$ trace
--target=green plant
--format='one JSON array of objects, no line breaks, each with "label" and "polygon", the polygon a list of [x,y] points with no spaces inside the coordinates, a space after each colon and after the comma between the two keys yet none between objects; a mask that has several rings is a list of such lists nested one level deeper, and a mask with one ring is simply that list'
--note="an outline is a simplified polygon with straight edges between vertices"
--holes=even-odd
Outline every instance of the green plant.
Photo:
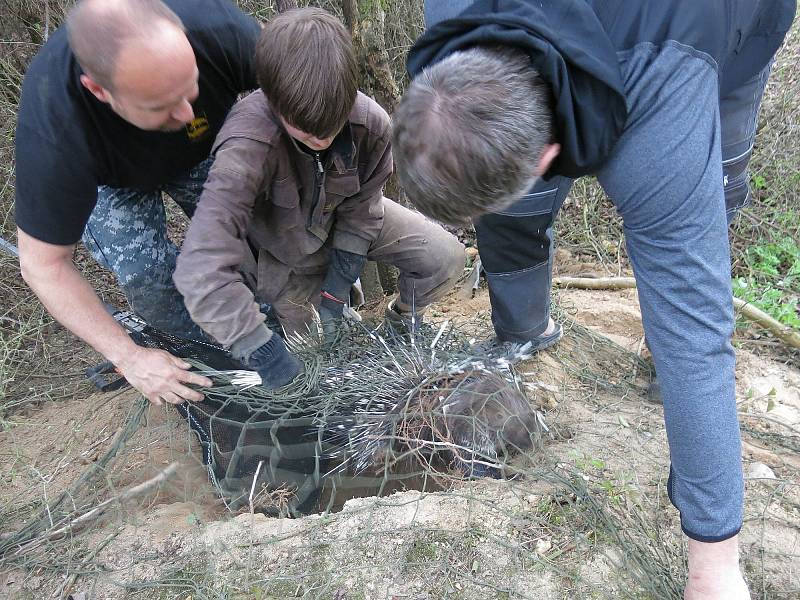
[{"label": "green plant", "polygon": [[797,309],[800,296],[800,247],[790,236],[782,236],[773,241],[752,246],[744,251],[745,274],[733,279],[733,290],[735,296],[762,309],[785,325],[800,328],[800,314]]}]

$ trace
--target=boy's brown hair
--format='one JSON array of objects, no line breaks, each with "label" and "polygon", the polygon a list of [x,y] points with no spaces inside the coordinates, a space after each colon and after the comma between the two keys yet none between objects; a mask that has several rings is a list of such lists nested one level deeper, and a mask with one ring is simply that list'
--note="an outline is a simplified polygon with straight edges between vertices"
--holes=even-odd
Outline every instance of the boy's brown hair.
[{"label": "boy's brown hair", "polygon": [[349,33],[338,18],[324,10],[317,8],[300,8],[278,14],[265,25],[256,48],[255,66],[260,86],[267,97],[272,108],[292,126],[320,138],[331,137],[339,132],[347,120],[357,94],[357,68],[354,50]]}]

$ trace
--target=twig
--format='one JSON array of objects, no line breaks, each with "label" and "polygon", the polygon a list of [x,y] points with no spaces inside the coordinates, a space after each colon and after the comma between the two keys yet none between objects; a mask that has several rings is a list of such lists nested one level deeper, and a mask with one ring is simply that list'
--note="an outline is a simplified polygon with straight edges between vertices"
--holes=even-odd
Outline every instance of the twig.
[{"label": "twig", "polygon": [[760,325],[772,333],[779,339],[786,344],[794,348],[800,349],[800,333],[792,328],[781,323],[763,311],[752,305],[737,298],[733,298],[734,305],[740,312],[744,316]]},{"label": "twig", "polygon": [[172,463],[168,467],[152,478],[123,492],[116,497],[108,499],[87,512],[75,518],[67,524],[48,534],[43,538],[39,538],[21,546],[14,554],[19,555],[31,548],[37,546],[43,541],[53,541],[68,533],[74,533],[91,521],[102,515],[111,504],[122,504],[140,495],[161,484],[174,474],[178,468],[178,463]]},{"label": "twig", "polygon": [[245,588],[249,587],[250,568],[252,563],[252,550],[253,552],[252,536],[254,529],[254,507],[253,498],[255,489],[261,469],[263,465],[264,461],[260,460],[254,475],[249,496],[249,501],[251,525],[250,529],[251,537],[251,542],[248,549],[247,567],[245,573]]},{"label": "twig", "polygon": [[800,435],[800,430],[790,424],[780,420],[767,415],[755,413],[749,413],[741,411],[738,411],[738,414],[744,417],[759,419],[771,422],[786,428],[795,434]]},{"label": "twig", "polygon": [[[784,325],[763,311],[749,303],[734,297],[733,302],[735,308],[739,311],[741,315],[763,327],[787,345],[794,348],[800,349],[800,333],[791,327]],[[568,277],[558,277],[553,279],[553,285],[564,288],[591,289],[595,290],[602,289],[608,289],[615,290],[636,288],[635,278],[629,277],[610,277],[590,278]]]},{"label": "twig", "polygon": [[553,278],[553,285],[562,288],[570,288],[600,290],[612,290],[631,289],[636,288],[636,283],[634,277],[600,277],[596,278],[584,277],[574,277],[565,276]]},{"label": "twig", "polygon": [[256,484],[257,483],[259,474],[264,462],[263,460],[260,460],[254,475],[249,496],[249,503],[251,516],[254,512],[253,497]]},{"label": "twig", "polygon": [[[89,563],[96,558],[99,553],[114,539],[118,536],[118,532],[115,532],[110,535],[102,542],[91,550],[85,559],[81,563],[81,567]],[[60,598],[73,598],[73,594],[70,594],[71,590],[81,573],[79,572],[75,572],[70,577],[65,580],[60,593]]]}]

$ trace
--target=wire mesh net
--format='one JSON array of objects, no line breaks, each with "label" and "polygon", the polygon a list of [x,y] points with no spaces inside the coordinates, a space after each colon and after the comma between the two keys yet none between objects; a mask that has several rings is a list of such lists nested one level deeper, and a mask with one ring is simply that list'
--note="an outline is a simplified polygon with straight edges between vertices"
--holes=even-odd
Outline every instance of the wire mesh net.
[{"label": "wire mesh net", "polygon": [[[186,342],[125,318],[140,343],[170,351],[191,361],[197,369],[214,380],[202,401],[176,406],[198,438],[211,480],[228,508],[235,509],[255,497],[270,499],[280,489],[280,504],[258,507],[269,513],[303,514],[319,510],[324,490],[345,490],[354,487],[377,494],[398,479],[409,480],[429,475],[432,486],[451,471],[466,477],[502,477],[510,472],[509,455],[537,446],[544,418],[530,404],[508,359],[475,358],[467,337],[447,321],[438,327],[424,326],[412,335],[401,335],[385,324],[372,329],[361,323],[342,328],[335,349],[321,347],[312,337],[296,338],[290,345],[305,359],[305,374],[281,390],[268,391],[261,387],[257,374],[236,369],[237,364],[225,351],[210,344]],[[336,494],[328,494],[328,508],[336,504]]]},{"label": "wire mesh net", "polygon": [[[129,391],[95,396],[87,391],[80,362],[69,362],[79,349],[74,339],[58,331],[19,279],[16,260],[1,255],[3,314],[0,323],[0,398],[5,394],[2,427],[2,495],[0,502],[0,596],[15,598],[286,598],[679,598],[685,570],[676,515],[663,493],[668,453],[660,408],[644,401],[650,366],[636,353],[561,315],[566,337],[554,348],[520,365],[514,377],[536,410],[544,411],[547,429],[533,432],[542,448],[502,448],[497,457],[482,452],[459,455],[453,444],[437,457],[430,442],[451,432],[443,411],[425,405],[424,384],[453,389],[460,384],[433,368],[426,378],[363,375],[362,398],[388,390],[416,404],[402,405],[411,422],[404,423],[387,408],[378,420],[392,435],[373,432],[369,410],[336,421],[343,390],[326,391],[328,407],[308,406],[287,390],[278,395],[278,412],[263,411],[256,393],[237,390],[248,403],[247,416],[261,440],[253,444],[233,409],[240,405],[224,400],[194,407],[214,440],[205,444],[173,408],[155,409]],[[800,494],[796,482],[798,431],[754,414],[742,418],[750,455],[782,467],[775,481],[748,480],[743,539],[744,563],[753,598],[797,598]],[[13,117],[24,67],[67,2],[9,2],[2,28],[21,23],[21,34],[3,29],[3,123],[3,236],[12,240]],[[607,243],[618,229],[596,196],[578,190],[564,212],[582,226],[561,232],[573,249],[592,249],[617,270],[622,245]],[[386,47],[396,79],[402,88],[405,50],[422,31],[422,1],[359,3],[364,12],[379,5],[386,13]],[[307,355],[308,380],[317,381],[345,365],[345,357],[312,359]],[[781,99],[764,107],[783,114],[794,106],[792,80],[785,78]],[[457,328],[462,341],[490,334],[486,320]],[[239,5],[262,18],[272,15],[275,3],[240,0]],[[338,424],[362,424],[363,445],[335,433]],[[760,191],[786,204],[793,195],[775,192],[792,184],[791,176]],[[775,144],[763,143],[770,169],[786,169],[791,160],[774,160]],[[499,479],[474,472],[482,463],[501,466]],[[796,43],[792,44],[775,66],[796,64]],[[112,295],[113,284],[91,270],[93,283]],[[254,445],[267,457],[249,461],[240,449]],[[275,437],[289,419],[296,429],[287,441]],[[193,356],[207,368],[228,369],[205,356]],[[338,12],[341,2],[312,2]],[[222,374],[216,378],[218,388],[230,383]],[[462,446],[480,450],[477,438]],[[365,471],[355,457],[367,456]],[[380,451],[362,450],[371,443]]]},{"label": "wire mesh net", "polygon": [[[102,396],[94,408],[119,424],[105,432],[88,466],[62,464],[64,470],[17,477],[38,484],[25,486],[0,511],[0,565],[29,583],[39,577],[39,586],[65,594],[85,590],[99,597],[150,597],[154,590],[175,598],[348,598],[352,597],[533,598],[573,597],[680,598],[685,568],[677,520],[663,493],[666,445],[658,411],[647,409],[642,395],[651,374],[647,360],[561,314],[566,334],[557,346],[515,366],[475,358],[473,341],[485,338],[490,328],[485,318],[457,325],[435,323],[412,340],[359,324],[347,329],[340,344],[330,349],[290,342],[307,365],[302,379],[273,392],[245,385],[225,354],[211,346],[189,360],[215,381],[202,402],[177,409],[153,409],[124,391]],[[785,488],[782,501],[757,488],[749,501],[767,516],[786,509],[795,492]],[[175,352],[176,339],[164,338],[157,343]]]}]

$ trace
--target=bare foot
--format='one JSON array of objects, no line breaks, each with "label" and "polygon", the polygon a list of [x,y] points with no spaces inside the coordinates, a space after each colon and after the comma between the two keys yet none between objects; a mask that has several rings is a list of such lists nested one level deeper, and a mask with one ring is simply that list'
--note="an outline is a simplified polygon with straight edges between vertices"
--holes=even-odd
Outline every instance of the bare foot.
[{"label": "bare foot", "polygon": [[739,567],[738,542],[738,535],[722,542],[712,543],[704,543],[689,539],[689,549],[688,558],[689,574],[684,594],[684,600],[750,600],[750,594]]}]

